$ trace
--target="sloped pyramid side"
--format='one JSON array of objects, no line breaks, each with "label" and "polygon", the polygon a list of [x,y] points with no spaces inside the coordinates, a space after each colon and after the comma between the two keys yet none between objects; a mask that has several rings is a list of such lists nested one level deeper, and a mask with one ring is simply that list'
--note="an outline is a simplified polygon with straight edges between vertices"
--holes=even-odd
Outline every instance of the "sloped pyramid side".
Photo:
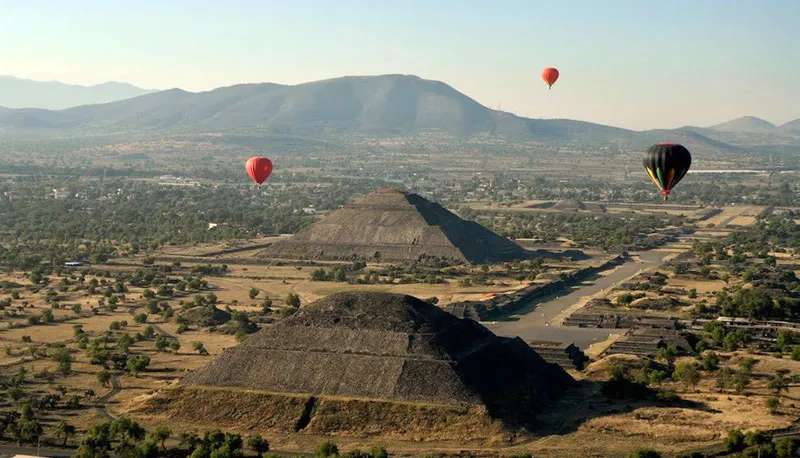
[{"label": "sloped pyramid side", "polygon": [[[274,325],[267,326],[238,346],[227,350],[201,369],[185,377],[180,384],[187,386],[226,387],[281,393],[305,394],[456,405],[486,406],[488,410],[535,409],[573,381],[559,366],[549,364],[521,340],[498,337],[476,322],[457,318],[424,301],[400,294],[347,292],[335,294],[301,309],[298,314]],[[406,328],[400,324],[421,318],[422,326]]]},{"label": "sloped pyramid side", "polygon": [[523,257],[527,254],[523,248],[473,222],[463,220],[441,206],[417,195],[394,189],[385,189],[372,193],[359,201],[332,212],[316,223],[288,239],[279,241],[261,253],[263,257],[305,259],[346,259],[412,261],[424,256],[435,256],[456,261],[478,263],[500,261]]}]

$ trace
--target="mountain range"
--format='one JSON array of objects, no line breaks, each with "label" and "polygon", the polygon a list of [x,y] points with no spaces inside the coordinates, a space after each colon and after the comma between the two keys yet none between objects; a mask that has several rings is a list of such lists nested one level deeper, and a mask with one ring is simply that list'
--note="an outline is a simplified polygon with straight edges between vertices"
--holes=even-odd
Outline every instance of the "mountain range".
[{"label": "mountain range", "polygon": [[140,88],[127,83],[109,82],[91,86],[73,85],[55,81],[46,82],[18,78],[11,76],[0,75],[0,106],[8,108],[37,108],[57,110],[83,105],[107,103],[130,98],[157,91]]},{"label": "mountain range", "polygon": [[764,151],[800,151],[800,119],[778,127],[758,118],[745,117],[707,128],[688,126],[677,129],[663,129],[636,131],[569,119],[530,119],[487,108],[443,82],[423,79],[412,75],[381,75],[377,76],[350,76],[294,85],[284,85],[269,83],[237,85],[196,93],[174,88],[107,103],[83,105],[62,110],[0,108],[0,131],[12,135],[25,133],[91,135],[135,133],[139,135],[163,136],[172,133],[198,133],[234,131],[260,135],[366,135],[373,136],[435,134],[459,137],[482,137],[553,144],[614,145],[641,148],[653,143],[668,140],[682,143],[691,149],[726,151],[746,151],[757,149]]}]

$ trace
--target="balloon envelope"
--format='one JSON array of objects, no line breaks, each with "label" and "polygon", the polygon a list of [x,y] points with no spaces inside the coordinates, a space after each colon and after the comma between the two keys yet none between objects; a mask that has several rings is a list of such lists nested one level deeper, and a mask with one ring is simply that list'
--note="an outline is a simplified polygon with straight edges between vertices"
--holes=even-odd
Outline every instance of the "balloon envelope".
[{"label": "balloon envelope", "polygon": [[686,175],[690,167],[692,159],[689,151],[684,146],[673,143],[662,143],[651,146],[647,151],[643,163],[645,169],[650,179],[660,189],[666,201],[674,186]]},{"label": "balloon envelope", "polygon": [[269,159],[261,157],[251,157],[246,163],[246,170],[251,179],[256,183],[260,185],[271,175],[273,168],[273,164]]},{"label": "balloon envelope", "polygon": [[556,82],[559,77],[559,72],[556,68],[550,67],[546,67],[542,72],[542,78],[549,87],[550,87]]}]

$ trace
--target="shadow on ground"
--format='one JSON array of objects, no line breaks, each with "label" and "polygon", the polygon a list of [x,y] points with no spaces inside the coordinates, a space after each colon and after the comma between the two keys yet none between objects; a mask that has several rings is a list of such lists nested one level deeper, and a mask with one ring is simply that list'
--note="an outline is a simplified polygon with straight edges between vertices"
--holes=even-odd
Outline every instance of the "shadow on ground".
[{"label": "shadow on ground", "polygon": [[649,407],[664,407],[688,409],[714,413],[720,413],[704,403],[669,397],[658,396],[659,392],[648,387],[641,386],[626,393],[609,386],[606,382],[587,380],[582,380],[574,387],[565,392],[563,396],[549,406],[536,417],[535,423],[535,436],[566,435],[577,431],[581,425],[591,420],[617,414],[631,412],[637,409]]}]

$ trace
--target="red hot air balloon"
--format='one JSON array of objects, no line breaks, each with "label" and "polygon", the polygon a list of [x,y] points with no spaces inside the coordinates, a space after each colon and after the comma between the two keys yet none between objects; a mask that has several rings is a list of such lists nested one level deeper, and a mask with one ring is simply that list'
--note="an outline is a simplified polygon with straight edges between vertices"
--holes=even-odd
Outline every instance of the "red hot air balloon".
[{"label": "red hot air balloon", "polygon": [[273,168],[273,164],[268,158],[260,157],[251,157],[246,163],[246,169],[247,173],[254,182],[260,185],[271,175]]},{"label": "red hot air balloon", "polygon": [[542,78],[550,89],[555,82],[556,82],[559,77],[559,71],[555,68],[549,67],[542,70]]}]

